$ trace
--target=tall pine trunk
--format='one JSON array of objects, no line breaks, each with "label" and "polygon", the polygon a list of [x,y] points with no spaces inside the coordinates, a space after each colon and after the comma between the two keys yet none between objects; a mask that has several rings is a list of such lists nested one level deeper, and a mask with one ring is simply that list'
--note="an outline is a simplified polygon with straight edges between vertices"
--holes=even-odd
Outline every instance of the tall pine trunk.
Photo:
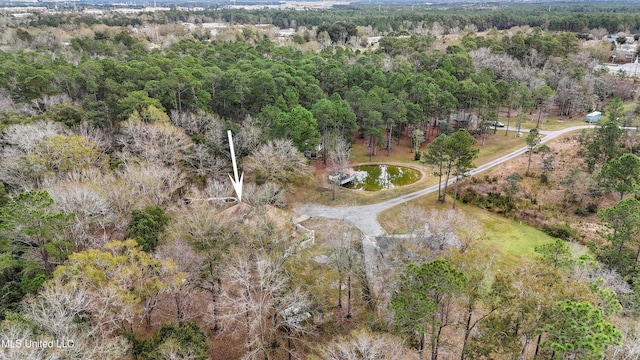
[{"label": "tall pine trunk", "polygon": [[453,205],[453,209],[456,209],[456,202],[458,190],[458,185],[459,175],[457,171],[456,172],[455,184],[454,188]]},{"label": "tall pine trunk", "polygon": [[508,134],[508,131],[510,123],[511,115],[511,109],[512,111],[511,105],[508,106],[507,119],[507,125],[505,131],[505,136],[509,135]]},{"label": "tall pine trunk", "polygon": [[438,201],[441,201],[442,197],[442,180],[443,172],[442,174],[443,169],[443,165],[441,161],[439,166],[439,170],[438,177],[439,175],[438,187]]},{"label": "tall pine trunk", "polygon": [[327,164],[327,127],[326,122],[323,127],[322,142],[324,143],[322,144],[323,148],[322,150],[323,152],[323,165],[326,166]]},{"label": "tall pine trunk", "polygon": [[422,360],[424,359],[424,355],[425,341],[426,333],[422,332],[424,333],[420,333],[419,347],[418,351],[419,355],[419,359]]},{"label": "tall pine trunk", "polygon": [[387,156],[390,156],[391,143],[392,137],[392,124],[390,124],[388,129],[387,140]]},{"label": "tall pine trunk", "polygon": [[431,336],[430,342],[431,344],[431,355],[430,359],[433,360],[437,360],[437,347],[436,336],[437,338],[436,331],[436,325],[437,321],[436,316],[436,312],[432,313]]},{"label": "tall pine trunk", "polygon": [[351,293],[352,289],[351,284],[351,273],[348,274],[347,285],[348,294],[347,309],[347,313],[346,317],[348,318],[350,318],[352,317],[351,312]]},{"label": "tall pine trunk", "polygon": [[542,334],[539,334],[537,339],[536,344],[535,352],[533,358],[534,360],[536,359],[540,349]]},{"label": "tall pine trunk", "polygon": [[446,193],[449,180],[451,171],[451,162],[449,159],[447,166],[447,171],[444,186],[442,197],[443,198],[439,201],[442,203],[444,203],[446,198]]},{"label": "tall pine trunk", "polygon": [[527,335],[525,335],[522,348],[518,357],[518,360],[525,360],[526,351],[529,345],[531,340],[529,336]]},{"label": "tall pine trunk", "polygon": [[536,124],[536,128],[539,128],[540,126],[542,111],[542,107],[540,107],[538,116]]},{"label": "tall pine trunk", "polygon": [[338,305],[337,305],[339,309],[342,309],[342,279],[343,275],[342,270],[339,270],[339,275],[338,294]]}]

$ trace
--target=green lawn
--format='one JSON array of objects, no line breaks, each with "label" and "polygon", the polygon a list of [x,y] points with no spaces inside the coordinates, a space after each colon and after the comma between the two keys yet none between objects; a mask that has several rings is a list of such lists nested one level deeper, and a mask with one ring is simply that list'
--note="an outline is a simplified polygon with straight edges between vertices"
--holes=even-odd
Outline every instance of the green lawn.
[{"label": "green lawn", "polygon": [[[584,125],[589,124],[585,120],[585,116],[576,116],[570,119],[563,119],[561,120],[553,117],[547,118],[542,121],[541,130],[559,130],[570,127]],[[534,122],[531,127],[535,126]]]},{"label": "green lawn", "polygon": [[537,229],[522,223],[471,205],[463,205],[458,208],[470,218],[478,222],[483,231],[482,240],[479,241],[477,245],[491,249],[495,249],[498,263],[510,266],[516,265],[520,261],[533,256],[535,247],[551,242],[553,238]]},{"label": "green lawn", "polygon": [[[570,118],[544,117],[541,119],[540,130],[550,130],[552,131],[559,130],[570,127],[583,125],[587,124],[585,120],[585,116],[581,115],[577,115]],[[521,127],[527,129],[535,128],[537,120],[537,113],[527,116],[527,120],[521,124]],[[506,124],[506,119],[501,121]],[[513,120],[511,126],[515,126]],[[505,130],[502,130],[503,135]]]},{"label": "green lawn", "polygon": [[625,113],[633,110],[637,105],[637,103],[633,102],[628,102],[623,104],[623,108]]},{"label": "green lawn", "polygon": [[[499,214],[493,213],[475,206],[457,203],[457,210],[465,214],[468,218],[477,222],[479,231],[479,240],[474,245],[487,249],[489,253],[494,253],[499,267],[511,267],[523,260],[533,256],[535,247],[553,241],[552,237],[532,227],[518,221],[506,218]],[[399,215],[401,210],[401,205],[383,212],[378,219],[385,230],[391,233],[401,233],[406,232]],[[421,207],[429,211],[433,209],[442,210],[447,210],[451,208],[451,198],[449,197],[445,205],[437,203],[435,193],[409,202],[409,204]]]},{"label": "green lawn", "polygon": [[473,163],[478,166],[500,157],[523,147],[526,146],[525,136],[515,138],[515,131],[509,131],[506,137],[504,129],[500,129],[496,134],[490,135],[487,138],[484,145],[480,145],[480,139],[476,145],[476,146],[480,151],[477,158]]}]

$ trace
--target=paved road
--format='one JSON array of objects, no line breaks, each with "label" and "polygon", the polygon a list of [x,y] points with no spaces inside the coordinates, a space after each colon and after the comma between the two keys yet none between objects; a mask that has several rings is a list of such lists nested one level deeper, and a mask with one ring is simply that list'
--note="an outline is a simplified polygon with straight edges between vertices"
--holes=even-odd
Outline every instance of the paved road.
[{"label": "paved road", "polygon": [[[382,235],[386,233],[382,226],[378,223],[377,218],[381,212],[395,206],[411,200],[437,191],[438,184],[416,192],[405,195],[386,201],[370,205],[354,206],[329,206],[310,204],[297,205],[294,209],[295,212],[312,217],[316,217],[348,221],[360,229],[365,235],[374,236]],[[513,152],[484,164],[468,172],[469,175],[474,175],[526,153],[527,149],[526,146]],[[576,126],[556,131],[540,131],[544,136],[540,143],[544,143],[570,132],[594,127],[594,125],[584,125],[582,126]],[[529,129],[520,129],[525,133]],[[449,183],[453,182],[452,178]]]}]

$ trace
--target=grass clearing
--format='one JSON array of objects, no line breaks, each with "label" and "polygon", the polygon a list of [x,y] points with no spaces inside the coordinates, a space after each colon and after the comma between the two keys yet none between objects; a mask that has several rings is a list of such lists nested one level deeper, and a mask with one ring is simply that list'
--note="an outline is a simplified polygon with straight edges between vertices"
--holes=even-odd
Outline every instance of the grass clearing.
[{"label": "grass clearing", "polygon": [[[556,131],[575,126],[579,126],[587,124],[584,116],[575,116],[571,117],[545,117],[541,118],[540,126],[540,130]],[[537,112],[532,115],[527,117],[527,121],[526,121],[521,124],[521,127],[527,129],[531,129],[536,127],[537,119]],[[516,126],[513,123],[512,126]]]},{"label": "grass clearing", "polygon": [[628,103],[623,103],[623,109],[625,113],[628,112],[633,111],[637,105],[637,103],[633,102],[626,102]]},{"label": "grass clearing", "polygon": [[[589,124],[585,120],[586,114],[575,114],[571,116],[557,117],[543,117],[541,120],[540,130],[551,130],[553,131],[575,126],[585,125]],[[527,128],[534,128],[537,120],[537,113],[535,110],[532,114],[527,116],[528,121],[522,124],[522,127]],[[623,111],[626,113],[633,110],[636,106],[636,102],[627,102],[623,104]],[[610,120],[602,109],[601,110],[603,116],[600,121],[601,122]],[[506,123],[506,118],[500,120]]]},{"label": "grass clearing", "polygon": [[525,136],[515,138],[516,131],[509,131],[506,137],[504,130],[498,130],[497,134],[490,135],[486,140],[484,145],[480,147],[480,140],[476,146],[480,151],[476,160],[474,160],[474,164],[477,166],[498,158],[511,152],[526,146]]},{"label": "grass clearing", "polygon": [[[499,268],[508,268],[516,265],[523,260],[534,256],[535,247],[551,242],[553,238],[537,229],[515,220],[507,218],[499,214],[493,213],[475,206],[463,204],[458,202],[456,211],[460,211],[469,219],[477,222],[480,233],[479,239],[475,245],[486,249],[488,253],[494,253],[496,257],[496,262]],[[391,233],[400,233],[407,232],[401,217],[402,204],[381,213],[378,220],[385,230]],[[435,194],[430,194],[407,203],[422,208],[428,211],[434,210],[447,210],[451,208],[452,197],[448,197],[446,205],[437,203]]]},{"label": "grass clearing", "polygon": [[554,241],[552,237],[537,229],[520,222],[485,210],[471,205],[463,205],[459,207],[469,218],[477,221],[483,230],[482,239],[478,242],[477,246],[483,246],[496,250],[497,260],[498,264],[502,264],[508,266],[514,266],[524,259],[531,258],[535,254],[535,247]]},{"label": "grass clearing", "polygon": [[[384,149],[377,149],[376,155],[369,161],[369,155],[370,149],[365,145],[364,140],[359,139],[352,147],[351,158],[351,163],[355,164],[358,163],[369,163],[392,162],[397,163],[419,165],[419,162],[414,159],[415,153],[411,152],[410,151],[408,138],[403,138],[399,144],[394,142],[389,156],[387,156],[387,151]],[[425,142],[418,151],[424,151],[427,145]]]},{"label": "grass clearing", "polygon": [[[542,122],[541,126],[541,130],[553,130],[551,131],[561,130],[569,127],[585,125],[588,124],[585,120],[585,117],[579,116],[571,118],[564,118],[560,119],[555,117],[545,118]],[[532,127],[536,126],[533,122]]]}]

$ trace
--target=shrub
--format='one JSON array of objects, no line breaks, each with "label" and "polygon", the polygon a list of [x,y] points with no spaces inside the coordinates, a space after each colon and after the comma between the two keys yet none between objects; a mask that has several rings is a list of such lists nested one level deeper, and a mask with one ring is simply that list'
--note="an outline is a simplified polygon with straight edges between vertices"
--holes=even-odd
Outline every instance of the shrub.
[{"label": "shrub", "polygon": [[545,185],[549,184],[549,180],[547,174],[543,173],[542,175],[541,173],[540,180],[541,184]]},{"label": "shrub", "polygon": [[572,228],[566,223],[562,225],[558,224],[545,225],[542,227],[542,231],[551,236],[557,238],[563,239],[568,241],[572,241],[578,238],[576,230]]},{"label": "shrub", "polygon": [[[209,346],[205,332],[201,329],[199,325],[193,322],[187,322],[179,325],[169,324],[163,324],[160,330],[147,340],[142,340],[132,339],[134,344],[133,348],[134,358],[141,359],[156,359],[167,358],[204,360],[209,358],[208,354]],[[174,355],[169,358],[168,354]]]},{"label": "shrub", "polygon": [[588,210],[585,208],[579,207],[574,210],[574,213],[579,216],[588,216],[590,214]]},{"label": "shrub", "polygon": [[582,216],[588,216],[592,214],[597,213],[598,207],[599,206],[595,203],[590,203],[584,208],[578,208],[573,212],[577,215]]},{"label": "shrub", "polygon": [[497,176],[489,177],[491,176],[485,175],[485,182],[488,182],[486,183],[491,184],[497,182],[498,180]]},{"label": "shrub", "polygon": [[463,203],[468,204],[475,204],[478,200],[479,196],[475,189],[471,188],[465,188],[461,195],[460,194],[460,199]]}]

